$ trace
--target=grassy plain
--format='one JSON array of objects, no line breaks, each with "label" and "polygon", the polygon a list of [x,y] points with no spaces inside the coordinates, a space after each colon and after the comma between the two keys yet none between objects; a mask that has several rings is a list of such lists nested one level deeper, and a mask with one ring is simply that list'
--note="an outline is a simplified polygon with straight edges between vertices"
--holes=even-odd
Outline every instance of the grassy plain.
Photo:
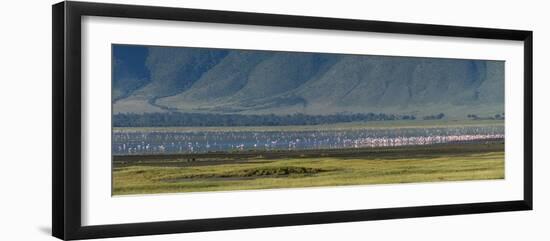
[{"label": "grassy plain", "polygon": [[504,141],[490,141],[488,142],[444,144],[425,146],[327,150],[285,151],[249,151],[234,153],[214,153],[178,155],[113,156],[113,195],[219,191],[262,189],[377,184],[407,183],[470,180],[504,179]]}]

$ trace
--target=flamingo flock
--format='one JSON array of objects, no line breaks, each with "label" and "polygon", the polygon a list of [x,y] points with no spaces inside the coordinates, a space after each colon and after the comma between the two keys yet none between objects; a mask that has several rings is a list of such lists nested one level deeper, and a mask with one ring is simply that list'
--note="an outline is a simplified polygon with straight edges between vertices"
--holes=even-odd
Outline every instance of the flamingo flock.
[{"label": "flamingo flock", "polygon": [[458,142],[467,142],[497,139],[504,139],[504,126],[483,126],[478,127],[397,128],[393,129],[365,129],[331,130],[285,131],[163,131],[137,131],[117,130],[113,131],[112,152],[117,155],[150,154],[201,153],[219,151],[273,150],[329,149],[348,148],[389,147],[440,144]]}]

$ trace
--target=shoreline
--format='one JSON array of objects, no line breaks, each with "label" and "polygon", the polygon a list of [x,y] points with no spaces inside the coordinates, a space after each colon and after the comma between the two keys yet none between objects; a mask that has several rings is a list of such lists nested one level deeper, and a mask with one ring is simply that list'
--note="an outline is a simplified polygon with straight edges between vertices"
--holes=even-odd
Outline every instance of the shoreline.
[{"label": "shoreline", "polygon": [[396,120],[394,121],[381,121],[359,122],[349,122],[329,124],[311,125],[266,126],[212,126],[204,127],[200,126],[192,127],[112,127],[112,132],[126,133],[145,132],[226,132],[253,131],[258,132],[281,131],[315,131],[320,129],[325,131],[332,130],[357,130],[380,129],[424,128],[462,127],[489,126],[504,126],[505,120],[405,120]]},{"label": "shoreline", "polygon": [[409,156],[426,156],[449,155],[475,153],[495,152],[504,151],[504,139],[488,140],[468,142],[445,143],[425,145],[417,145],[386,147],[343,148],[339,149],[316,149],[294,150],[268,150],[262,151],[254,150],[248,151],[226,152],[195,153],[187,154],[162,154],[140,155],[113,155],[112,158],[113,167],[139,165],[167,165],[188,166],[230,164],[246,163],[250,160],[272,160],[292,158],[324,158],[328,157],[341,158],[354,158],[369,157],[392,158],[392,156],[408,155]]}]

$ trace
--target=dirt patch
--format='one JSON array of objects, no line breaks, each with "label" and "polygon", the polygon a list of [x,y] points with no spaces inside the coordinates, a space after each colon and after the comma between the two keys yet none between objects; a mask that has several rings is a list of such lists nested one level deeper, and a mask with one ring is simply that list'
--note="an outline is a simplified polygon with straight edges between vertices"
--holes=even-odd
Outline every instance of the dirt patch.
[{"label": "dirt patch", "polygon": [[302,176],[313,175],[323,172],[333,171],[331,170],[317,168],[299,167],[290,166],[288,167],[267,167],[247,169],[237,171],[222,173],[212,173],[198,174],[188,175],[176,178],[166,179],[161,181],[168,182],[177,182],[195,180],[247,180],[259,178],[265,178],[288,177],[292,175],[298,175]]}]

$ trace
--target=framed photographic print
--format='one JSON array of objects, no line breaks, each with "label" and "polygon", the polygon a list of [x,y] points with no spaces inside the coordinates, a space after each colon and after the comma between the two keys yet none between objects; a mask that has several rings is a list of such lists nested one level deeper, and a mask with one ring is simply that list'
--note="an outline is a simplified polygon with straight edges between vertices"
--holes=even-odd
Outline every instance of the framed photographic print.
[{"label": "framed photographic print", "polygon": [[53,5],[53,235],[62,239],[78,239],[374,220],[524,210],[532,210],[532,31],[527,31],[344,19],[67,1]]}]

